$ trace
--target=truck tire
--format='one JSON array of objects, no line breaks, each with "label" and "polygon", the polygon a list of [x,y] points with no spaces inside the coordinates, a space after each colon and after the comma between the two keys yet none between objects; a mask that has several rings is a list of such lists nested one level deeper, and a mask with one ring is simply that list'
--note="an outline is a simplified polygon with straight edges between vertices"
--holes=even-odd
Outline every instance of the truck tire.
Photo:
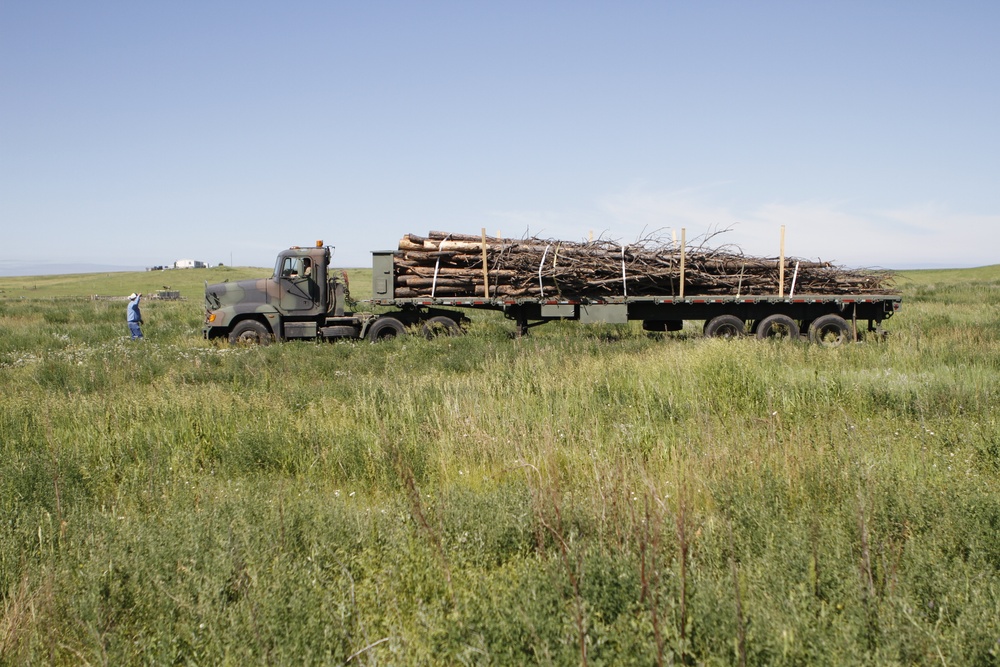
[{"label": "truck tire", "polygon": [[825,347],[837,347],[851,341],[852,337],[850,326],[845,319],[835,314],[827,314],[816,319],[809,326],[808,333],[810,341]]},{"label": "truck tire", "polygon": [[231,331],[228,338],[230,344],[255,345],[269,345],[273,340],[273,335],[265,325],[258,320],[248,319],[236,324]]},{"label": "truck tire", "polygon": [[720,315],[706,322],[704,329],[704,336],[710,338],[714,337],[728,339],[736,338],[745,335],[746,331],[746,324],[742,319],[734,315],[725,314],[727,315]]},{"label": "truck tire", "polygon": [[425,337],[429,340],[439,336],[460,336],[464,333],[459,324],[452,318],[445,316],[433,316],[425,321],[422,327],[422,331]]},{"label": "truck tire", "polygon": [[384,316],[377,319],[369,328],[367,334],[368,341],[376,342],[406,335],[406,329],[401,321],[393,317],[388,316]]},{"label": "truck tire", "polygon": [[775,314],[767,317],[760,321],[756,328],[756,337],[759,339],[797,340],[800,335],[800,329],[798,325],[791,317],[781,314]]}]

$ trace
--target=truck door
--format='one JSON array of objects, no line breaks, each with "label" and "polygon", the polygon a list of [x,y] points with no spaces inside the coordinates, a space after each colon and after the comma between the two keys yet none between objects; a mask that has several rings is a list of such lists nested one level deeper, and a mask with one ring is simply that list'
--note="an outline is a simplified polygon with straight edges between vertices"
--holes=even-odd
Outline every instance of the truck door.
[{"label": "truck door", "polygon": [[315,272],[310,259],[306,257],[286,257],[281,264],[279,276],[280,294],[279,299],[280,309],[285,312],[294,312],[311,310],[317,306],[316,301],[318,294]]}]

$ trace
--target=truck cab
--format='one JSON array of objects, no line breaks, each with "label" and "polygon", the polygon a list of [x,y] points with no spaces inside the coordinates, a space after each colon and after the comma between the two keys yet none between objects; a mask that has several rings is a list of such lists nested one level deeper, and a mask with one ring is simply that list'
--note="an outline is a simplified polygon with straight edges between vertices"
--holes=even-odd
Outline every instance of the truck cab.
[{"label": "truck cab", "polygon": [[315,247],[294,246],[279,253],[272,276],[267,278],[209,284],[205,288],[206,315],[203,333],[206,338],[228,337],[231,342],[267,343],[274,339],[315,338],[325,333],[337,336],[358,335],[358,319],[345,313],[346,281],[339,273],[330,271],[331,248],[318,241]]}]

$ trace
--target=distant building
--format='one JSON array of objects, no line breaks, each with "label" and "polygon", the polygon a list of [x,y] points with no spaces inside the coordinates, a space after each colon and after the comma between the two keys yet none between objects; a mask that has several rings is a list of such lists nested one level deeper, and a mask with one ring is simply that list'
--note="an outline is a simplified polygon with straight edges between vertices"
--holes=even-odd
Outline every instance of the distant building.
[{"label": "distant building", "polygon": [[174,269],[195,268],[207,268],[207,264],[201,261],[188,259],[179,259],[174,264]]}]

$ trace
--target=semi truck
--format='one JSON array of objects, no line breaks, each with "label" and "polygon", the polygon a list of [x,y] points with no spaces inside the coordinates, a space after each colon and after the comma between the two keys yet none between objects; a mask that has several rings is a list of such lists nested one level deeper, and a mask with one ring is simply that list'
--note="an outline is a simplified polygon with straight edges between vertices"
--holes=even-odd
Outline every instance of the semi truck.
[{"label": "semi truck", "polygon": [[293,246],[278,253],[273,274],[267,278],[210,284],[206,282],[203,336],[208,340],[223,339],[232,344],[258,344],[299,339],[363,339],[375,342],[416,332],[427,337],[462,334],[470,321],[465,313],[478,310],[498,311],[514,322],[517,335],[526,335],[532,327],[561,319],[587,324],[641,322],[644,330],[652,332],[681,331],[686,321],[703,321],[702,333],[707,337],[805,338],[822,346],[837,346],[860,339],[864,335],[885,335],[881,324],[901,308],[901,297],[897,294],[814,294],[610,296],[606,297],[526,296],[485,296],[396,297],[395,251],[372,252],[372,297],[358,302],[350,298],[347,273],[331,267],[332,248],[318,240],[314,246]]}]

